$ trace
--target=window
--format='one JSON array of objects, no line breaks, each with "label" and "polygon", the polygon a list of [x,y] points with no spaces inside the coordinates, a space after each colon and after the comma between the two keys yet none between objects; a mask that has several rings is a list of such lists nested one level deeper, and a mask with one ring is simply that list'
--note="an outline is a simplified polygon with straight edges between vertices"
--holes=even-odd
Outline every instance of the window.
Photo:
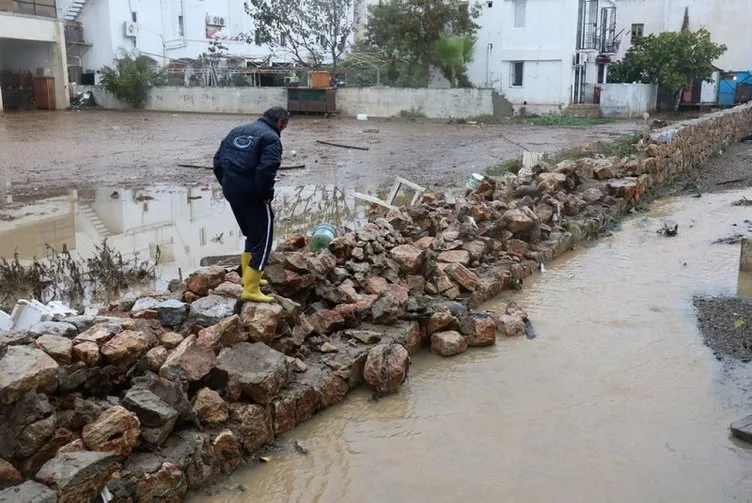
[{"label": "window", "polygon": [[487,1],[487,6],[488,8],[492,8],[493,6],[493,2],[494,1],[491,0]]},{"label": "window", "polygon": [[261,33],[259,29],[256,29],[254,35],[254,42],[256,46],[261,45]]},{"label": "window", "polygon": [[526,4],[526,0],[514,0],[514,28],[525,28]]},{"label": "window", "polygon": [[178,35],[182,37],[183,35],[184,37],[184,19],[182,15],[178,16]]},{"label": "window", "polygon": [[643,36],[644,28],[644,24],[632,24],[631,31],[632,38],[636,38],[641,37]]},{"label": "window", "polygon": [[134,23],[138,22],[138,20],[137,11],[136,13],[135,11],[131,13],[131,18]]},{"label": "window", "polygon": [[516,62],[510,62],[511,72],[510,79],[511,87],[520,87],[523,85],[524,63],[525,62],[520,61]]}]

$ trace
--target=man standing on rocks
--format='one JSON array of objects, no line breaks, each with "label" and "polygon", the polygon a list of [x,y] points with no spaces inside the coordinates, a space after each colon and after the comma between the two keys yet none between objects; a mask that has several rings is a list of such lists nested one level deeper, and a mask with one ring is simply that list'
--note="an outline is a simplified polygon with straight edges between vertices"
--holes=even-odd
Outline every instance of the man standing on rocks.
[{"label": "man standing on rocks", "polygon": [[282,152],[281,133],[288,126],[289,114],[283,107],[273,107],[266,111],[257,121],[236,127],[224,139],[214,157],[214,173],[222,187],[224,196],[229,203],[240,228],[246,239],[244,252],[241,256],[241,263],[243,288],[242,299],[258,302],[272,302],[272,298],[262,293],[260,287],[268,283],[261,278],[269,256],[273,240],[273,227],[274,215],[271,205],[274,195],[275,178],[281,163]]}]

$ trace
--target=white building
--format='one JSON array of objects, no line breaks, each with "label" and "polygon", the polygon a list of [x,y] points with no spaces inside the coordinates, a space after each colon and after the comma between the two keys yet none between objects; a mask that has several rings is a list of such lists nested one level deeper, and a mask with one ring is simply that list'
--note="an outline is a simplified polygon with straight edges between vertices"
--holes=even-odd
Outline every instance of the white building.
[{"label": "white building", "polygon": [[748,38],[744,36],[752,25],[752,1],[748,0],[617,0],[619,14],[617,24],[618,30],[626,36],[656,34],[669,31],[679,31],[684,24],[685,12],[689,23],[689,29],[694,30],[704,27],[710,32],[714,42],[726,44],[727,50],[714,65],[726,71],[746,71],[752,69],[752,52]]},{"label": "white building", "polygon": [[2,112],[5,104],[8,109],[19,107],[24,109],[33,95],[38,107],[47,107],[61,109],[67,108],[69,104],[68,93],[68,79],[66,55],[62,24],[57,20],[55,0],[0,0],[0,112]]},{"label": "white building", "polygon": [[482,12],[478,22],[480,26],[474,59],[468,67],[468,76],[475,85],[497,89],[515,107],[515,113],[558,113],[573,104],[594,103],[595,84],[605,82],[609,55],[615,52],[615,28],[616,10],[614,2],[607,0],[482,0]]},{"label": "white building", "polygon": [[255,31],[252,20],[245,10],[243,0],[59,0],[61,16],[66,20],[80,23],[83,32],[80,41],[69,40],[69,57],[71,66],[80,66],[85,73],[95,72],[103,66],[112,64],[113,60],[124,55],[147,56],[160,66],[177,59],[196,59],[209,48],[212,40],[219,39],[227,49],[227,56],[232,58],[240,66],[253,62],[288,61],[289,57],[284,53],[274,54],[268,46],[255,44]]}]

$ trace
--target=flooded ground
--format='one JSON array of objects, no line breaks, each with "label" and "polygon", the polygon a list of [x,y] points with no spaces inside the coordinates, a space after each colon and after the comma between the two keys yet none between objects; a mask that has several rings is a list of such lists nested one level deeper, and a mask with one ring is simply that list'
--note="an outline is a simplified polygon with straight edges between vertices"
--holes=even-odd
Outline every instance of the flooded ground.
[{"label": "flooded ground", "polygon": [[[243,240],[229,206],[222,196],[221,188],[214,182],[189,187],[157,185],[142,189],[115,189],[104,187],[92,190],[70,191],[65,195],[42,199],[28,203],[0,203],[0,257],[11,258],[17,253],[21,260],[46,257],[51,247],[59,251],[64,247],[82,258],[92,257],[105,238],[109,246],[128,256],[138,255],[141,259],[159,257],[158,278],[152,289],[164,290],[170,280],[186,275],[200,267],[202,258],[239,253],[243,248]],[[364,219],[366,206],[337,186],[309,185],[296,187],[285,186],[278,188],[275,203],[277,236],[299,232],[308,233],[318,224],[324,222],[355,228]]]},{"label": "flooded ground", "polygon": [[[104,187],[143,187],[158,183],[185,185],[208,182],[213,178],[210,171],[181,168],[177,164],[210,165],[220,141],[233,126],[252,118],[239,115],[216,115],[102,111],[10,113],[0,117],[0,192],[9,179],[13,196],[60,194],[69,189],[83,190]],[[579,128],[534,127],[517,124],[501,125],[449,125],[445,120],[411,122],[394,119],[359,121],[348,118],[331,119],[295,117],[283,136],[286,154],[284,165],[306,164],[306,170],[285,172],[284,185],[336,185],[344,190],[357,187],[373,189],[392,184],[397,175],[427,186],[462,185],[468,174],[497,164],[506,158],[521,155],[524,148],[536,152],[550,152],[589,141],[613,139],[640,126],[637,122],[629,121]],[[316,140],[368,147],[369,151],[350,150],[316,144]]]},{"label": "flooded ground", "polygon": [[[691,302],[693,294],[734,295],[737,288],[738,246],[712,245],[713,241],[735,230],[734,224],[749,218],[749,209],[730,206],[749,190],[694,198],[672,199],[653,207],[652,213],[626,221],[621,232],[552,266],[544,275],[526,282],[525,290],[513,297],[526,308],[538,331],[537,340],[505,340],[492,349],[479,349],[448,360],[425,354],[415,360],[411,378],[399,394],[374,403],[364,389],[278,441],[283,451],[270,454],[271,461],[234,474],[231,483],[245,485],[246,492],[228,492],[215,496],[193,495],[194,502],[483,501],[558,502],[732,502],[752,501],[752,447],[729,439],[728,424],[750,413],[752,366],[719,363],[702,343]],[[662,216],[669,216],[679,224],[679,235],[673,239],[658,236]],[[311,452],[304,457],[288,447],[295,438]],[[502,309],[505,298],[486,305],[488,309]]]}]

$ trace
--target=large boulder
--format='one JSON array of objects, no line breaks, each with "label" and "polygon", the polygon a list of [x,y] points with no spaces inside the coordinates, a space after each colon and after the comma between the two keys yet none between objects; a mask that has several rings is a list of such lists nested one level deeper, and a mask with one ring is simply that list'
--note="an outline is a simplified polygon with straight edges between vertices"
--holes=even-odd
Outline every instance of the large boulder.
[{"label": "large boulder", "polygon": [[193,407],[196,419],[202,424],[220,424],[225,422],[228,417],[228,405],[217,392],[208,388],[203,388],[197,392]]},{"label": "large boulder", "polygon": [[213,475],[217,464],[211,442],[211,435],[202,432],[186,429],[172,434],[160,449],[160,454],[180,468],[185,474],[190,489],[194,490],[201,489]]},{"label": "large boulder", "polygon": [[213,454],[215,459],[218,473],[226,475],[232,473],[239,465],[242,460],[243,444],[240,438],[230,429],[224,429],[215,438],[212,443]]},{"label": "large boulder", "polygon": [[186,338],[168,357],[160,371],[161,376],[174,381],[193,382],[197,381],[209,374],[216,364],[216,357],[213,350],[208,346],[197,340],[196,336],[193,335]]},{"label": "large boulder", "polygon": [[217,295],[209,295],[209,296],[201,298],[192,303],[189,312],[189,320],[202,327],[208,327],[216,324],[233,315],[237,301],[233,299]]},{"label": "large boulder", "polygon": [[72,354],[75,360],[84,362],[84,364],[90,367],[98,367],[101,362],[101,357],[100,348],[97,343],[89,341],[85,341],[75,345],[72,350]]},{"label": "large boulder", "polygon": [[422,266],[425,255],[424,250],[415,246],[408,244],[404,244],[393,248],[390,253],[391,257],[409,274],[414,274],[418,272]]},{"label": "large boulder", "polygon": [[136,415],[121,406],[115,406],[105,411],[94,423],[88,424],[83,428],[82,439],[88,448],[95,451],[113,452],[122,457],[127,457],[136,446],[140,433],[140,421]]},{"label": "large boulder", "polygon": [[123,402],[123,406],[135,413],[138,417],[141,424],[141,437],[152,446],[157,446],[164,442],[172,431],[179,415],[175,409],[150,390],[141,388],[133,388],[126,393]]},{"label": "large boulder", "polygon": [[247,302],[243,307],[241,314],[241,322],[250,332],[251,338],[258,342],[270,343],[275,337],[278,326],[284,315],[284,310],[282,306],[276,303],[263,303]]},{"label": "large boulder", "polygon": [[37,337],[44,335],[54,335],[67,338],[71,338],[77,336],[78,330],[76,326],[70,323],[64,322],[46,321],[44,322],[40,322],[32,326],[29,330],[29,332],[32,336]]},{"label": "large boulder", "polygon": [[452,356],[463,353],[467,350],[467,341],[461,334],[455,331],[449,331],[434,333],[431,337],[431,350],[444,357]]},{"label": "large boulder", "polygon": [[477,288],[480,280],[478,276],[469,269],[458,263],[453,263],[444,268],[444,272],[453,280],[463,288],[473,293]]},{"label": "large boulder", "polygon": [[250,343],[244,342],[222,350],[219,355],[216,368],[221,378],[231,387],[237,387],[245,395],[260,404],[268,404],[272,399],[288,381],[288,369],[285,355],[261,343]]},{"label": "large boulder", "polygon": [[71,362],[72,358],[72,352],[73,344],[70,338],[56,335],[45,334],[36,339],[35,345],[44,351],[56,361],[61,364],[67,364]]},{"label": "large boulder", "polygon": [[200,331],[198,336],[199,342],[210,347],[217,353],[223,348],[245,341],[248,337],[247,333],[241,331],[240,324],[240,319],[236,314],[231,317],[224,319],[218,324],[205,328]]},{"label": "large boulder", "polygon": [[0,438],[0,457],[7,459],[30,457],[41,448],[56,429],[57,417],[54,408],[46,395],[33,392],[26,392],[10,411],[9,415],[0,418],[3,423]]},{"label": "large boulder", "polygon": [[39,481],[48,485],[57,491],[60,503],[67,502],[71,503],[93,501],[97,498],[117,466],[115,454],[110,452],[95,452],[86,451],[63,453],[49,461],[41,468],[36,477]]},{"label": "large boulder", "polygon": [[209,291],[217,287],[225,280],[226,272],[224,268],[220,266],[212,266],[200,269],[191,274],[186,281],[186,285],[188,290],[199,296],[203,296],[208,295]]},{"label": "large boulder", "polygon": [[169,299],[157,304],[156,309],[158,314],[158,318],[161,324],[175,329],[181,326],[187,319],[190,306],[187,304],[176,299]]},{"label": "large boulder", "polygon": [[142,352],[148,349],[149,345],[149,341],[144,333],[131,330],[126,330],[116,335],[101,347],[101,353],[106,361],[114,365],[129,365],[133,363],[138,359]]},{"label": "large boulder", "polygon": [[235,403],[230,406],[230,418],[231,426],[242,440],[245,451],[250,454],[254,453],[268,443],[273,442],[273,435],[271,414],[268,409],[257,405]]},{"label": "large boulder", "polygon": [[169,380],[158,376],[152,373],[148,372],[144,376],[134,379],[132,389],[146,389],[152,392],[180,413],[180,419],[184,421],[190,421],[194,418],[191,405],[181,383]]},{"label": "large boulder", "polygon": [[471,260],[470,252],[466,250],[462,249],[463,250],[452,250],[441,252],[438,256],[437,261],[445,263],[457,263],[461,264],[465,266],[469,265]]},{"label": "large boulder", "polygon": [[496,344],[497,321],[494,317],[487,313],[472,313],[469,315],[461,318],[459,326],[461,331],[465,338],[469,347],[486,346]]},{"label": "large boulder", "polygon": [[55,503],[58,501],[56,493],[45,485],[32,481],[27,481],[22,484],[0,491],[0,503]]},{"label": "large boulder", "polygon": [[512,209],[505,212],[502,218],[502,220],[510,231],[514,233],[529,231],[535,226],[535,222],[527,213],[520,209]]},{"label": "large boulder", "polygon": [[86,342],[94,342],[101,346],[115,336],[123,331],[122,323],[112,322],[107,321],[107,322],[98,323],[75,337],[74,341],[75,343]]},{"label": "large boulder", "polygon": [[381,394],[385,394],[397,392],[406,378],[410,362],[410,358],[407,350],[401,344],[380,344],[369,350],[364,369],[364,378],[369,385]]},{"label": "large boulder", "polygon": [[345,327],[345,320],[341,314],[335,310],[319,309],[309,318],[309,320],[314,330],[317,334],[325,336],[341,330]]},{"label": "large boulder", "polygon": [[57,362],[43,351],[37,348],[26,346],[9,346],[5,354],[0,360],[0,401],[4,405],[9,405],[19,400],[26,391],[38,391],[42,393],[51,394],[56,390],[58,384],[57,373],[59,367]]},{"label": "large boulder", "polygon": [[[23,483],[23,478],[20,472],[9,462],[0,458],[0,489],[5,489],[14,486],[19,485]],[[2,501],[2,493],[0,493],[0,501]]]}]

